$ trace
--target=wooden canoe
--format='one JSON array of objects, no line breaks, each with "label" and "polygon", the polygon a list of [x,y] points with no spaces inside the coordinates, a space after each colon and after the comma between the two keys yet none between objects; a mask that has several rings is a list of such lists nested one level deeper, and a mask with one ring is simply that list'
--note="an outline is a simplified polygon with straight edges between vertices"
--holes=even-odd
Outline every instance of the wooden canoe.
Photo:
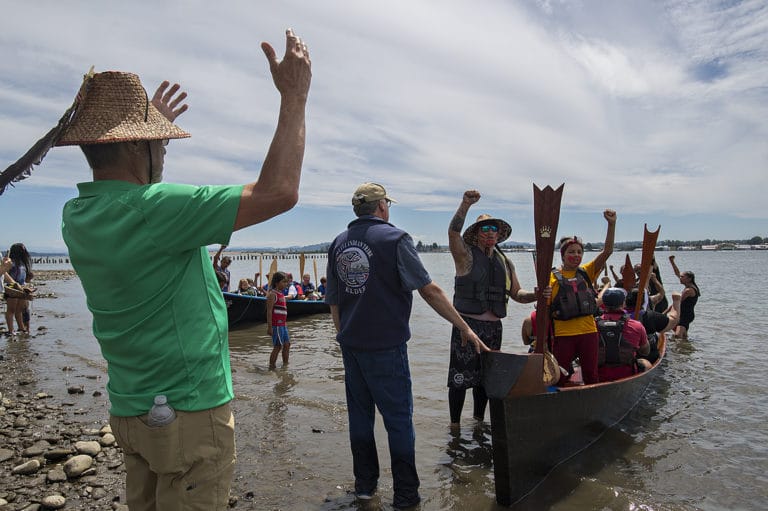
[{"label": "wooden canoe", "polygon": [[[266,322],[266,297],[258,296],[243,295],[225,292],[223,294],[225,302],[227,306],[229,327],[231,328],[242,323],[257,322]],[[286,300],[288,316],[288,321],[296,317],[314,314],[330,313],[329,305],[322,301],[298,300]]]},{"label": "wooden canoe", "polygon": [[496,500],[500,505],[511,506],[523,500],[559,465],[590,446],[607,430],[622,420],[638,403],[654,377],[665,353],[665,338],[660,335],[659,344],[660,357],[649,370],[618,381],[568,387],[546,389],[542,382],[542,354],[509,354],[498,352],[483,353],[483,380],[490,403]]}]

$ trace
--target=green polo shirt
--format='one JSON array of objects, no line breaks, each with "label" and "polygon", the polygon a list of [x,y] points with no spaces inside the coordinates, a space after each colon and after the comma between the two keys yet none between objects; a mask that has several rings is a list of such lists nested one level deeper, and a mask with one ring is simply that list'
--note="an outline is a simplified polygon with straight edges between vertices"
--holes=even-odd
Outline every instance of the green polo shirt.
[{"label": "green polo shirt", "polygon": [[196,186],[169,184],[138,185],[121,181],[97,181],[78,184],[79,196],[65,203],[63,212],[62,231],[72,264],[81,280],[93,319],[93,330],[108,365],[108,386],[112,415],[133,416],[147,413],[156,394],[165,394],[173,408],[185,411],[204,410],[224,404],[233,398],[228,342],[227,310],[205,246],[212,244],[228,244],[233,228],[243,186]]}]

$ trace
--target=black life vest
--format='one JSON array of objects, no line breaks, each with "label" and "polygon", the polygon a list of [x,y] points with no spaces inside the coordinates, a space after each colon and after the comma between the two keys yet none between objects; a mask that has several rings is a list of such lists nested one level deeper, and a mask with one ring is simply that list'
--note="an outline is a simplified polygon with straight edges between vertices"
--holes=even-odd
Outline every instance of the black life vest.
[{"label": "black life vest", "polygon": [[595,315],[598,310],[597,306],[596,295],[589,277],[587,273],[582,267],[577,268],[575,278],[571,279],[565,279],[559,270],[553,268],[552,272],[558,283],[559,287],[558,292],[552,301],[550,309],[553,319],[563,321],[582,316],[590,316]]},{"label": "black life vest", "polygon": [[599,337],[598,366],[613,366],[634,365],[636,347],[623,338],[623,331],[626,320],[626,316],[616,320],[608,320],[601,318],[596,320]]},{"label": "black life vest", "polygon": [[511,286],[510,280],[512,276],[505,255],[495,247],[491,258],[476,246],[472,246],[473,265],[469,274],[455,277],[453,304],[457,311],[468,314],[481,314],[490,309],[498,318],[506,317],[508,296],[507,291]]}]

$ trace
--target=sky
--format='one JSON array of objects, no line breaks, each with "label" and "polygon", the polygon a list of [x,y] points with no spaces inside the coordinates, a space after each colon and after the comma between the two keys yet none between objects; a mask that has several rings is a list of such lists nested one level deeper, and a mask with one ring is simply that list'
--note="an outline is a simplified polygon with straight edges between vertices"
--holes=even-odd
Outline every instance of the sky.
[{"label": "sky", "polygon": [[[165,159],[165,181],[195,184],[240,184],[255,181],[275,129],[279,102],[259,42],[268,41],[283,55],[286,28],[291,27],[310,47],[313,76],[307,110],[307,143],[298,205],[287,214],[232,234],[231,247],[284,247],[329,242],[353,219],[350,200],[358,183],[380,182],[397,201],[389,219],[421,242],[447,244],[447,228],[465,190],[478,189],[482,198],[470,211],[467,224],[483,212],[505,219],[514,228],[510,240],[534,242],[532,186],[564,185],[558,234],[578,234],[588,241],[602,242],[605,236],[604,208],[618,211],[616,241],[642,240],[643,226],[661,227],[660,240],[741,239],[768,235],[768,4],[763,0],[634,0],[605,2],[594,0],[442,0],[232,1],[66,1],[4,2],[0,29],[0,170],[14,162],[52,127],[70,105],[86,71],[122,70],[137,73],[150,94],[164,78],[181,84],[188,93],[189,110],[175,121],[193,137],[170,142]],[[54,148],[31,176],[0,196],[0,215],[4,219],[0,247],[23,241],[31,251],[65,251],[60,232],[61,207],[91,175],[78,147]]]}]

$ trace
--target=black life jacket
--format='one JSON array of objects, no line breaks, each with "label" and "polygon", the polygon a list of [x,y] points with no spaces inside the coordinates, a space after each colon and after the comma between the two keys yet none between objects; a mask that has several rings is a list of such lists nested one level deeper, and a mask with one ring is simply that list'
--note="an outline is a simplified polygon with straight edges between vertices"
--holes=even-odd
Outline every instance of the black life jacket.
[{"label": "black life jacket", "polygon": [[[582,316],[592,316],[598,311],[596,297],[591,281],[587,273],[583,268],[579,267],[576,271],[575,279],[565,279],[558,269],[553,268],[552,272],[558,283],[559,287],[558,292],[552,301],[550,309],[553,318],[559,320],[563,321]],[[572,284],[575,280],[575,290]]]},{"label": "black life jacket", "polygon": [[455,277],[453,305],[460,313],[473,314],[481,314],[490,309],[498,318],[506,317],[508,296],[507,291],[511,286],[511,280],[512,275],[504,254],[499,249],[494,249],[493,256],[489,258],[485,253],[476,246],[472,246],[473,265],[469,274]]},{"label": "black life jacket", "polygon": [[634,365],[636,347],[623,338],[623,331],[626,320],[626,316],[616,320],[608,320],[600,318],[596,320],[599,337],[598,366],[613,366]]}]

